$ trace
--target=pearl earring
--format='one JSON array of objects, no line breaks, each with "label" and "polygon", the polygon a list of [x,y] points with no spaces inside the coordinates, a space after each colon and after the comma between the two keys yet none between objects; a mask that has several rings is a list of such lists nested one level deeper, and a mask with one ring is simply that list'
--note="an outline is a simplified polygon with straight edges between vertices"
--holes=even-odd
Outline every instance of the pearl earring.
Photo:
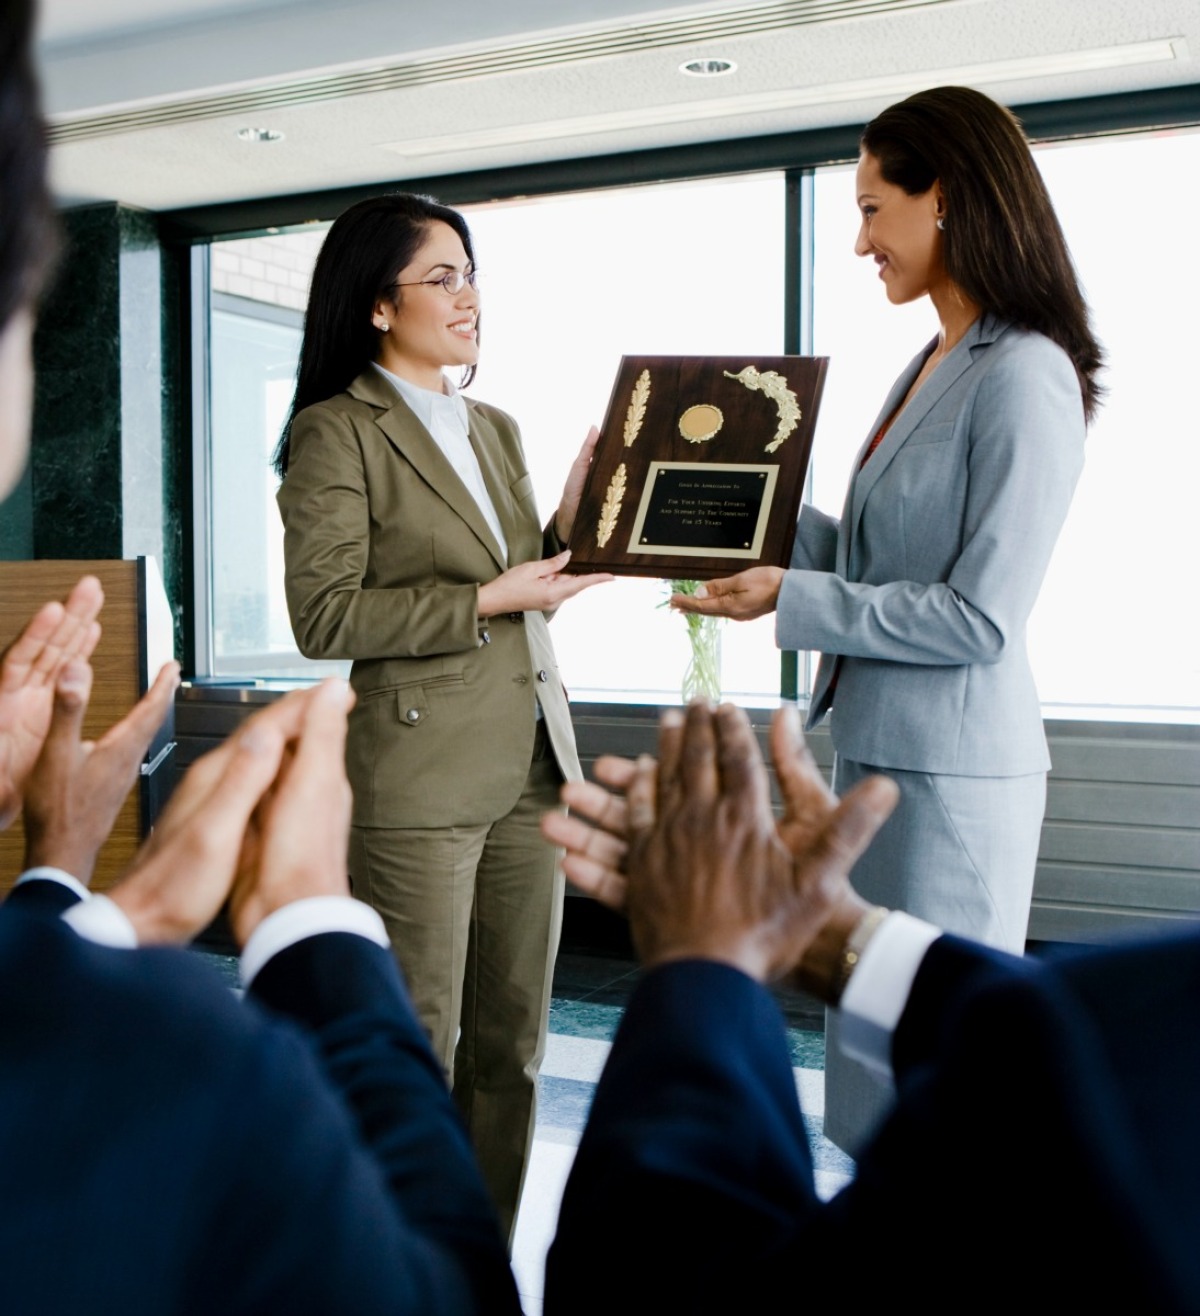
[{"label": "pearl earring", "polygon": [[936,226],[939,231],[944,231],[945,225],[943,217],[939,216],[936,220]]},{"label": "pearl earring", "polygon": [[[378,327],[381,333],[386,334],[389,332],[389,323],[383,320]],[[939,225],[940,227],[940,220]]]}]

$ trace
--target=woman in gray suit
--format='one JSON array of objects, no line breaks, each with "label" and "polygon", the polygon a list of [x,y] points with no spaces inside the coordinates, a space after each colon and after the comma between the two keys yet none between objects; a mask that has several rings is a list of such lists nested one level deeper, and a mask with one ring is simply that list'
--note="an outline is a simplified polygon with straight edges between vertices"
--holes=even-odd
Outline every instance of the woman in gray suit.
[{"label": "woman in gray suit", "polygon": [[[918,94],[884,111],[863,131],[856,189],[861,217],[856,253],[874,260],[892,304],[929,296],[939,317],[939,332],[896,381],[860,453],[840,520],[804,506],[790,569],[760,567],[709,584],[698,597],[673,597],[675,607],[746,620],[776,610],[779,646],[822,651],[807,724],[830,713],[838,795],[871,773],[884,772],[899,783],[902,802],[852,876],[865,898],[1017,953],[1024,947],[1049,764],[1039,702],[1025,650],[1025,629],[1082,467],[1085,427],[1098,405],[1101,354],[1056,216],[1019,125],[1009,112],[977,91],[947,86]],[[827,1040],[826,1134],[853,1152],[882,1110],[885,1096],[845,1061],[832,1035]]]},{"label": "woman in gray suit", "polygon": [[357,702],[350,719],[346,766],[355,797],[349,862],[354,894],[379,910],[437,1054],[445,1065],[506,1230],[512,1229],[532,1133],[537,1072],[543,1049],[562,894],[555,854],[539,837],[539,816],[555,805],[562,780],[580,776],[570,717],[546,625],[553,609],[597,578],[562,574],[568,538],[596,435],[583,444],[550,525],[541,528],[516,423],[503,412],[457,393],[442,370],[459,366],[469,383],[478,360],[480,302],[471,236],[463,216],[424,197],[393,193],[359,202],[331,227],[315,265],[293,407],[277,453],[289,610],[299,649],[310,658],[350,658]]}]

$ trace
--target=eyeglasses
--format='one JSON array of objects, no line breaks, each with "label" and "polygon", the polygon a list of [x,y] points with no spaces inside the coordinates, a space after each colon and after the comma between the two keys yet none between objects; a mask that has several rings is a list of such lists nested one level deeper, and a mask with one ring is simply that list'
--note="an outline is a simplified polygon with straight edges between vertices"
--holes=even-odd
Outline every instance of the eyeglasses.
[{"label": "eyeglasses", "polygon": [[479,276],[477,269],[472,268],[465,272],[452,269],[439,279],[433,279],[420,281],[404,282],[396,281],[390,287],[419,286],[441,286],[445,293],[451,296],[457,295],[466,284],[477,291]]}]

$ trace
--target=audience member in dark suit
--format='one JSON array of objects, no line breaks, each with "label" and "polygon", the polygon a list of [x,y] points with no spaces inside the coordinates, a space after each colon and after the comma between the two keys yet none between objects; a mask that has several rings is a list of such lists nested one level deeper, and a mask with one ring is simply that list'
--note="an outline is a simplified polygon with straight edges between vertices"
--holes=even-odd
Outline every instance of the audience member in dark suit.
[{"label": "audience member in dark suit", "polygon": [[[102,595],[86,577],[64,605],[47,604],[8,650],[0,667],[0,826],[24,808],[32,858],[40,865],[0,908],[0,1306],[6,1316],[199,1313],[520,1312],[503,1240],[441,1071],[413,1014],[377,915],[348,897],[345,869],[350,803],[342,762],[350,691],[338,681],[279,700],[190,770],[128,875],[106,896],[90,896],[82,882],[177,679],[171,666],[132,713],[92,748],[78,740]],[[32,5],[12,0],[0,21],[0,499],[20,472],[29,435],[31,309],[49,253],[44,141],[30,61]],[[175,947],[208,923],[228,896],[249,1000],[239,1001],[199,959]]]},{"label": "audience member in dark suit", "polygon": [[[950,936],[903,914],[872,909],[851,891],[846,874],[892,807],[894,786],[870,778],[840,803],[826,790],[788,709],[776,719],[771,742],[786,812],[775,825],[761,757],[743,713],[696,706],[663,722],[659,764],[609,761],[602,772],[609,784],[628,784],[627,803],[590,785],[563,793],[587,818],[547,820],[546,830],[569,850],[567,874],[610,904],[627,908],[635,945],[646,967],[614,1042],[568,1182],[547,1272],[546,1312],[771,1311],[788,1292],[811,1311],[880,1311],[904,1298],[925,1310],[1014,1311],[1026,1306],[1200,1312],[1200,933],[1023,961]],[[895,1075],[896,1109],[863,1152],[853,1182],[827,1202],[818,1195],[782,1021],[764,983],[797,965],[808,986],[842,1009],[844,1042]]]},{"label": "audience member in dark suit", "polygon": [[[348,898],[344,864],[350,799],[341,764],[349,691],[336,681],[280,700],[191,770],[126,878],[107,896],[84,898],[51,874],[77,846],[75,819],[43,807],[38,835],[45,864],[0,909],[0,1169],[5,1192],[0,1245],[0,1310],[22,1312],[155,1313],[217,1311],[520,1311],[497,1223],[441,1072],[411,1010],[376,914]],[[236,877],[230,910],[250,999],[241,1003],[206,965],[165,943],[185,941],[214,917]],[[66,914],[52,918],[55,889]]]}]

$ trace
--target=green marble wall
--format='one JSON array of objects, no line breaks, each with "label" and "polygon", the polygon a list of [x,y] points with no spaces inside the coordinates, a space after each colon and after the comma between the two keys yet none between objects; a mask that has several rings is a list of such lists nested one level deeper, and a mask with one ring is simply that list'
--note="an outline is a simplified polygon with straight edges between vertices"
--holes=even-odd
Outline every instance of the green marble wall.
[{"label": "green marble wall", "polygon": [[180,633],[182,607],[184,482],[189,478],[183,431],[180,268],[184,254],[162,249],[155,216],[114,203],[76,208],[63,213],[64,251],[55,280],[41,308],[34,346],[36,389],[30,465],[24,480],[0,511],[0,556],[11,559],[156,557],[160,565]]}]

